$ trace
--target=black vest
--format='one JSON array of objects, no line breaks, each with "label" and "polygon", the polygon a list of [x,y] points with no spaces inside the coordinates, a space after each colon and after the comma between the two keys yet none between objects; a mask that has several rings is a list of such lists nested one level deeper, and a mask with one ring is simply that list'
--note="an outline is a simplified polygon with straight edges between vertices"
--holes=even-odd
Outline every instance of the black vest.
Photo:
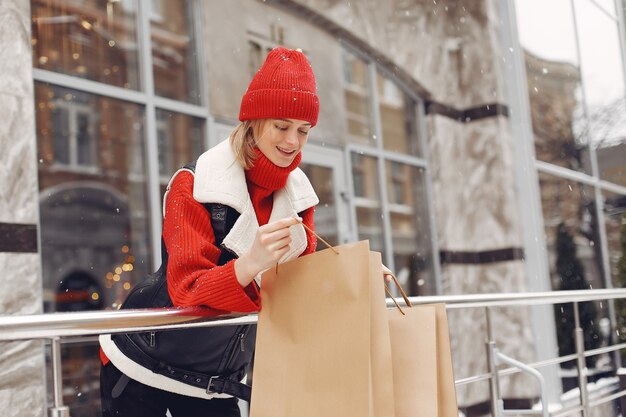
[{"label": "black vest", "polygon": [[[242,325],[238,326],[223,326],[174,330],[154,331],[112,335],[113,343],[131,360],[154,372],[195,387],[204,388],[207,392],[224,393],[249,401],[250,397],[250,387],[240,383],[246,373],[250,374],[250,367],[254,351],[256,332],[256,325]],[[126,309],[157,308],[172,307],[173,305],[168,293],[166,276],[168,257],[167,249],[162,238],[162,262],[160,268],[131,290],[121,308]],[[222,249],[218,265],[222,265],[238,256],[223,248],[221,244],[239,216],[238,212],[230,207],[219,204],[204,204],[211,216],[211,222],[216,239],[215,245]],[[195,172],[195,163],[185,166],[190,171]]]}]

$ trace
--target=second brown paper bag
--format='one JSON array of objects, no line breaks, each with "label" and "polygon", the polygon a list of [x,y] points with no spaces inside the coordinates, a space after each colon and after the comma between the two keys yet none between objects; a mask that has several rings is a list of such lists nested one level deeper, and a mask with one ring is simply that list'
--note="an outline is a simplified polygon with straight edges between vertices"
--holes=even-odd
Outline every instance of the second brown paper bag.
[{"label": "second brown paper bag", "polygon": [[392,348],[394,388],[395,417],[457,417],[458,413],[446,311],[445,304],[429,304],[403,308],[404,314],[395,309],[389,309],[389,325]]}]

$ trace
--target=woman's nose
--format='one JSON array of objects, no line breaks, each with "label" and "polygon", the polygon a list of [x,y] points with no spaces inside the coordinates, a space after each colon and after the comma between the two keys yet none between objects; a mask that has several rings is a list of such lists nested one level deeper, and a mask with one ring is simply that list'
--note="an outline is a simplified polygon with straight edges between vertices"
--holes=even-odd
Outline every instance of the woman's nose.
[{"label": "woman's nose", "polygon": [[286,138],[285,139],[288,144],[294,146],[298,144],[298,134],[297,130],[291,129],[289,129],[286,134]]}]

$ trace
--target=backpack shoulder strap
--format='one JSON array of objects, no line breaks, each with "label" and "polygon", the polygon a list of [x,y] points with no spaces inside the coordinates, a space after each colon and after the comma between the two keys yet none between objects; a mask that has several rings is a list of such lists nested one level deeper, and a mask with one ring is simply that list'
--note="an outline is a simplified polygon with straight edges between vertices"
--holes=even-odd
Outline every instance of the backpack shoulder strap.
[{"label": "backpack shoulder strap", "polygon": [[193,176],[195,173],[196,161],[194,161],[178,169],[171,177],[167,185],[163,198],[162,211],[163,209],[163,217],[165,217],[165,212],[167,197],[174,181],[178,174],[184,171],[190,172]]},{"label": "backpack shoulder strap", "polygon": [[[211,223],[214,233],[216,246],[220,246],[230,228],[227,225],[227,219],[231,219],[236,213],[234,209],[224,205],[216,203],[204,203],[204,207],[208,210],[211,217]],[[195,160],[182,167],[173,174],[167,186],[163,199],[163,216],[165,216],[165,211],[167,196],[175,178],[180,172],[185,171],[189,172],[194,176],[197,160]]]},{"label": "backpack shoulder strap", "polygon": [[193,173],[195,173],[196,163],[197,165],[197,160],[195,160],[191,162],[182,167],[181,169],[188,170],[192,172]]}]

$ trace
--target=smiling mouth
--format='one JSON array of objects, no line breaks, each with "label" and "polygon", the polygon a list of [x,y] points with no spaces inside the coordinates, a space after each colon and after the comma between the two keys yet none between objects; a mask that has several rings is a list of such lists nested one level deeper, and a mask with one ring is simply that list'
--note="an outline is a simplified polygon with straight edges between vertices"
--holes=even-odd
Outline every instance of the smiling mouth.
[{"label": "smiling mouth", "polygon": [[283,154],[290,156],[296,153],[296,149],[290,150],[277,146],[276,148]]}]

